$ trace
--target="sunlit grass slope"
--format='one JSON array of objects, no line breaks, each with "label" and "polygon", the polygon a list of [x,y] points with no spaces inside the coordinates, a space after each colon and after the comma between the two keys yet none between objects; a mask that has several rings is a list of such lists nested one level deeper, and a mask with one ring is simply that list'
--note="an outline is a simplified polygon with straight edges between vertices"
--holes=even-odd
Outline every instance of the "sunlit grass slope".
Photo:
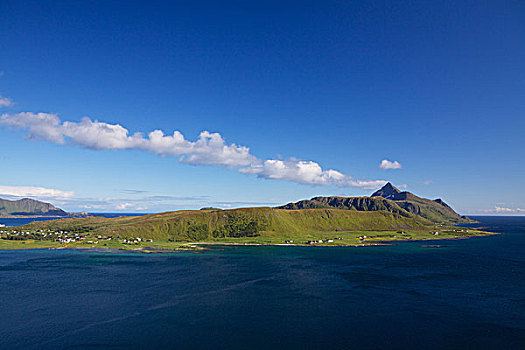
[{"label": "sunlit grass slope", "polygon": [[23,228],[32,230],[39,229],[61,230],[73,232],[89,232],[89,234],[118,237],[139,237],[159,240],[182,241],[195,241],[218,240],[229,238],[252,237],[300,236],[326,232],[370,230],[374,231],[389,230],[427,230],[430,223],[426,220],[418,217],[407,217],[386,211],[377,211],[365,212],[334,209],[318,209],[286,210],[263,207],[265,208],[247,208],[228,210],[202,210],[180,211],[134,217],[104,218],[74,218],[32,223]]}]

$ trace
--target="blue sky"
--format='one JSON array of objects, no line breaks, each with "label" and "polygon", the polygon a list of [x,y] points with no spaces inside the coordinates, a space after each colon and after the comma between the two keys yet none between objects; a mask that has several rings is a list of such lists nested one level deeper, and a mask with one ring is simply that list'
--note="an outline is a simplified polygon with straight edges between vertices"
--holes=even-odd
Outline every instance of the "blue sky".
[{"label": "blue sky", "polygon": [[[425,197],[444,199],[463,214],[525,214],[525,3],[517,1],[361,2],[300,1],[236,2],[128,2],[18,1],[0,3],[0,197],[9,198],[29,196],[53,202],[69,211],[152,212],[209,206],[229,207],[275,205],[319,195],[368,195],[385,180]],[[400,163],[387,169],[379,167],[383,159]]]}]

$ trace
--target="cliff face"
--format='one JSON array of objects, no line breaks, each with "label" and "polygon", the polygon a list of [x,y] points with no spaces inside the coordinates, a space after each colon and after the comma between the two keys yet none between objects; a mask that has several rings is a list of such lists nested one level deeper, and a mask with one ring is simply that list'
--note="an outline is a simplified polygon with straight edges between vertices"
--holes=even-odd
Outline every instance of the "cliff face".
[{"label": "cliff face", "polygon": [[472,222],[467,218],[462,217],[457,213],[441,199],[432,200],[419,197],[407,191],[401,191],[395,187],[390,183],[388,183],[377,191],[373,193],[370,197],[315,197],[309,200],[304,200],[294,203],[290,203],[280,207],[280,209],[301,209],[324,208],[332,208],[363,211],[378,211],[382,210],[398,214],[407,217],[418,216],[430,221],[438,223],[453,223]]},{"label": "cliff face", "polygon": [[43,202],[28,198],[24,198],[24,199],[13,201],[2,199],[0,199],[0,215],[6,216],[9,215],[18,215],[22,216],[31,215],[62,216],[67,216],[68,214],[64,211],[52,205],[52,204]]},{"label": "cliff face", "polygon": [[407,217],[411,217],[412,215],[392,201],[383,198],[367,197],[315,197],[309,200],[303,200],[295,203],[291,203],[278,207],[278,209],[298,210],[299,209],[341,209],[361,211],[378,211],[383,210],[398,214]]}]

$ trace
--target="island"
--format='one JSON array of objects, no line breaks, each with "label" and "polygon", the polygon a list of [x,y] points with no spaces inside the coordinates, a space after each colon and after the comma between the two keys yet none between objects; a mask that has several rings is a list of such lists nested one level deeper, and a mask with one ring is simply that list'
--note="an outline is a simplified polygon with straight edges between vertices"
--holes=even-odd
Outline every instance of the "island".
[{"label": "island", "polygon": [[184,210],[147,215],[110,218],[98,217],[77,217],[47,221],[33,222],[24,226],[0,228],[0,249],[69,248],[123,249],[146,252],[179,250],[184,249],[200,249],[204,246],[216,244],[329,246],[363,246],[389,244],[397,241],[455,239],[492,235],[493,233],[457,226],[459,224],[476,222],[467,217],[461,216],[441,199],[429,200],[396,188],[390,182],[370,196],[360,197],[317,197],[277,207],[261,207],[232,209],[204,208],[200,210]]},{"label": "island", "polygon": [[49,203],[43,202],[29,198],[25,198],[18,200],[9,200],[0,198],[0,217],[7,218],[41,217],[63,217],[71,215],[61,209],[60,209]]}]

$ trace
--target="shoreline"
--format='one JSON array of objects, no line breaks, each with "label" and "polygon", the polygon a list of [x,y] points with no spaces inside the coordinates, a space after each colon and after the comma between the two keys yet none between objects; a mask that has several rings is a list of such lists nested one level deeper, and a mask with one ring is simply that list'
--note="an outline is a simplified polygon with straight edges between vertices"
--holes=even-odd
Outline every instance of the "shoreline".
[{"label": "shoreline", "polygon": [[0,215],[0,219],[23,219],[42,218],[59,219],[63,219],[75,217],[86,217],[88,216],[71,215],[63,216],[43,215],[2,215],[1,217]]},{"label": "shoreline", "polygon": [[414,239],[401,239],[389,241],[381,241],[358,244],[306,244],[294,243],[290,244],[284,243],[263,243],[219,242],[181,242],[181,246],[173,248],[151,247],[145,247],[129,249],[116,247],[82,247],[60,246],[38,247],[13,247],[9,249],[4,249],[0,248],[0,252],[5,251],[42,250],[70,250],[87,251],[105,253],[117,253],[122,252],[146,254],[159,254],[189,252],[202,252],[210,249],[205,246],[266,246],[289,247],[335,248],[337,247],[342,248],[348,247],[355,248],[383,246],[392,246],[399,242],[403,243],[410,242],[418,243],[427,242],[432,242],[460,240],[466,240],[474,238],[489,237],[503,234],[504,233],[487,232],[487,234],[464,237],[430,238]]},{"label": "shoreline", "polygon": [[187,243],[189,244],[200,245],[223,246],[278,246],[301,247],[361,247],[384,246],[393,246],[397,242],[415,242],[444,241],[465,240],[477,238],[488,237],[499,235],[503,235],[503,233],[489,232],[487,233],[489,234],[464,237],[429,238],[413,239],[401,239],[389,241],[378,241],[373,243],[353,244],[339,244],[335,245],[327,244],[304,244],[294,243],[290,244],[284,243],[246,243],[224,242],[207,242]]}]

